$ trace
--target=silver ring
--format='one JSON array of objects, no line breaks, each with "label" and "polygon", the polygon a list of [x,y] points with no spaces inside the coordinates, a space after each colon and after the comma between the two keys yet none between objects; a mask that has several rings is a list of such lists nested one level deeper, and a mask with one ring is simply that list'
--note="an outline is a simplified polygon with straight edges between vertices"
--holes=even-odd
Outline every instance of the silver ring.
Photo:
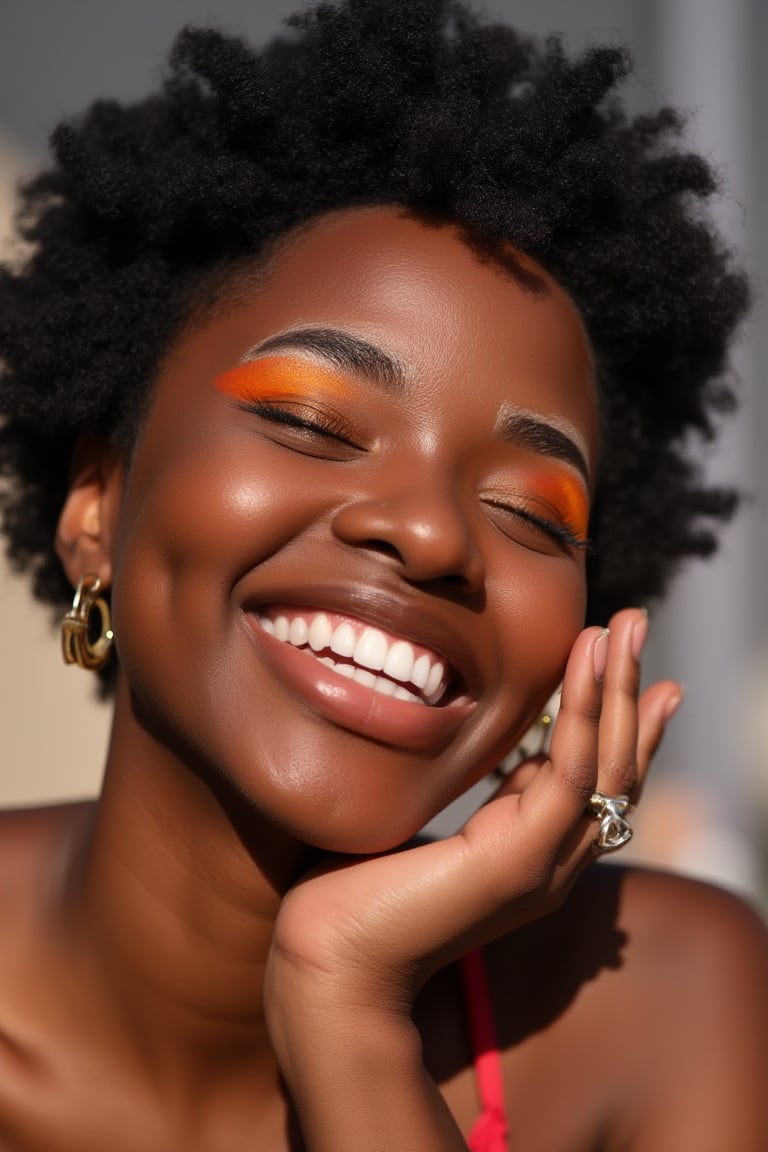
[{"label": "silver ring", "polygon": [[625,795],[611,797],[595,790],[588,803],[588,809],[600,822],[599,831],[593,845],[602,852],[614,851],[622,847],[632,838],[633,830],[624,816],[630,809],[630,798]]}]

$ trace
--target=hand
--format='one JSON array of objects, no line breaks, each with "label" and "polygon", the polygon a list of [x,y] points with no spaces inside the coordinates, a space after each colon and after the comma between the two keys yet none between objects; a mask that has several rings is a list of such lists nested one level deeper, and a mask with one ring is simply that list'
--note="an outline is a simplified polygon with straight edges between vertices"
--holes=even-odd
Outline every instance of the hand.
[{"label": "hand", "polygon": [[446,840],[387,855],[336,861],[303,878],[285,897],[276,923],[265,988],[265,1009],[274,1049],[300,1118],[308,1149],[316,1151],[415,1146],[447,1152],[466,1147],[434,1084],[421,1067],[420,1042],[409,1017],[414,996],[430,975],[465,952],[550,911],[562,901],[579,873],[594,857],[598,823],[585,807],[594,790],[637,799],[653,754],[683,692],[673,681],[658,682],[638,696],[640,655],[648,620],[639,610],[623,610],[612,619],[609,633],[590,627],[577,637],[564,674],[561,709],[552,734],[550,755],[518,770],[460,832]]},{"label": "hand", "polygon": [[553,730],[549,758],[518,769],[492,800],[476,813],[458,834],[446,840],[389,855],[338,861],[301,880],[284,900],[274,938],[282,963],[295,961],[307,972],[314,968],[334,980],[390,988],[395,1000],[414,994],[431,973],[469,949],[551,911],[561,902],[581,870],[594,859],[598,822],[585,808],[595,789],[612,796],[626,794],[636,803],[651,759],[683,692],[678,684],[661,680],[638,696],[640,654],[648,623],[642,611],[630,608],[614,615],[608,632],[588,627],[576,640],[564,675],[561,710]]}]

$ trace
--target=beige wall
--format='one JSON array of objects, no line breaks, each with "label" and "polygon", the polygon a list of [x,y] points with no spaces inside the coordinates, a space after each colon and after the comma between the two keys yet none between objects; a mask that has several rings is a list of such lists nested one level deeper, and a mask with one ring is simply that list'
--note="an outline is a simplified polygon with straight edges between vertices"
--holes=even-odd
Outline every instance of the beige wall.
[{"label": "beige wall", "polygon": [[[46,608],[33,600],[25,580],[11,573],[4,557],[0,558],[0,808],[94,794],[98,788],[107,733],[108,710],[95,702],[91,678],[79,669],[65,667],[59,652],[59,637]],[[27,169],[27,156],[0,137],[0,250],[6,248],[10,215],[10,189],[16,174]]]},{"label": "beige wall", "polygon": [[0,662],[0,808],[91,795],[98,789],[107,734],[109,710],[94,699],[92,677],[77,667],[66,667],[61,658],[58,634],[45,607],[33,601],[25,581],[10,574],[4,560],[0,569],[0,618],[2,630],[2,658]]}]

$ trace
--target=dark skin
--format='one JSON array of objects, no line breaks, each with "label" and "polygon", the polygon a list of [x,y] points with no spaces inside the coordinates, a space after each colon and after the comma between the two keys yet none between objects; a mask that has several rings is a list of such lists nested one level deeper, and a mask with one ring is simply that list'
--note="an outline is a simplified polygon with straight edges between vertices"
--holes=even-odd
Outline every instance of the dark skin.
[{"label": "dark skin", "polygon": [[[486,946],[514,1146],[530,1152],[759,1150],[768,1123],[762,1086],[768,1059],[767,943],[759,921],[724,893],[665,877],[593,866],[596,822],[583,811],[593,789],[638,796],[649,762],[682,693],[668,680],[638,693],[639,659],[647,623],[636,607],[616,614],[608,636],[582,627],[586,598],[583,546],[569,540],[598,472],[597,407],[588,342],[573,302],[541,269],[547,291],[533,295],[496,264],[480,260],[458,235],[381,207],[318,220],[275,256],[266,276],[211,318],[197,318],[166,359],[131,466],[101,445],[84,442],[56,542],[71,583],[94,571],[111,590],[121,671],[103,793],[97,803],[5,816],[1,827],[0,1150],[205,1152],[463,1150],[478,1109],[455,960],[470,947]],[[348,680],[264,630],[264,619],[323,611],[432,651],[448,667],[446,696],[434,705],[397,700]],[[523,766],[455,838],[397,851],[430,817],[489,770],[530,724],[564,672],[563,704],[549,756]],[[382,380],[382,359],[340,359],[306,330],[340,333],[384,353],[399,371]],[[246,401],[220,385],[235,368],[250,390]],[[263,343],[285,333],[277,378],[263,375],[279,353]],[[521,432],[527,419],[545,430],[534,443]]]}]

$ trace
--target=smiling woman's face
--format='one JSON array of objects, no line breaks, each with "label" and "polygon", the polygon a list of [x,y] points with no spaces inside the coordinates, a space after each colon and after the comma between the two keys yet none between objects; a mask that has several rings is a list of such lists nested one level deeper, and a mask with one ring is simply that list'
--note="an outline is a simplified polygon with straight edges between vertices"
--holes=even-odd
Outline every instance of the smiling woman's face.
[{"label": "smiling woman's face", "polygon": [[191,764],[226,777],[265,814],[301,840],[338,850],[376,851],[397,845],[496,763],[529,723],[556,683],[585,613],[584,557],[590,482],[596,459],[596,405],[589,350],[578,314],[566,294],[547,277],[545,293],[533,295],[492,263],[481,262],[450,227],[431,228],[390,208],[339,213],[321,219],[283,248],[249,298],[183,336],[162,372],[124,491],[114,555],[113,612],[121,666],[148,731]]}]

